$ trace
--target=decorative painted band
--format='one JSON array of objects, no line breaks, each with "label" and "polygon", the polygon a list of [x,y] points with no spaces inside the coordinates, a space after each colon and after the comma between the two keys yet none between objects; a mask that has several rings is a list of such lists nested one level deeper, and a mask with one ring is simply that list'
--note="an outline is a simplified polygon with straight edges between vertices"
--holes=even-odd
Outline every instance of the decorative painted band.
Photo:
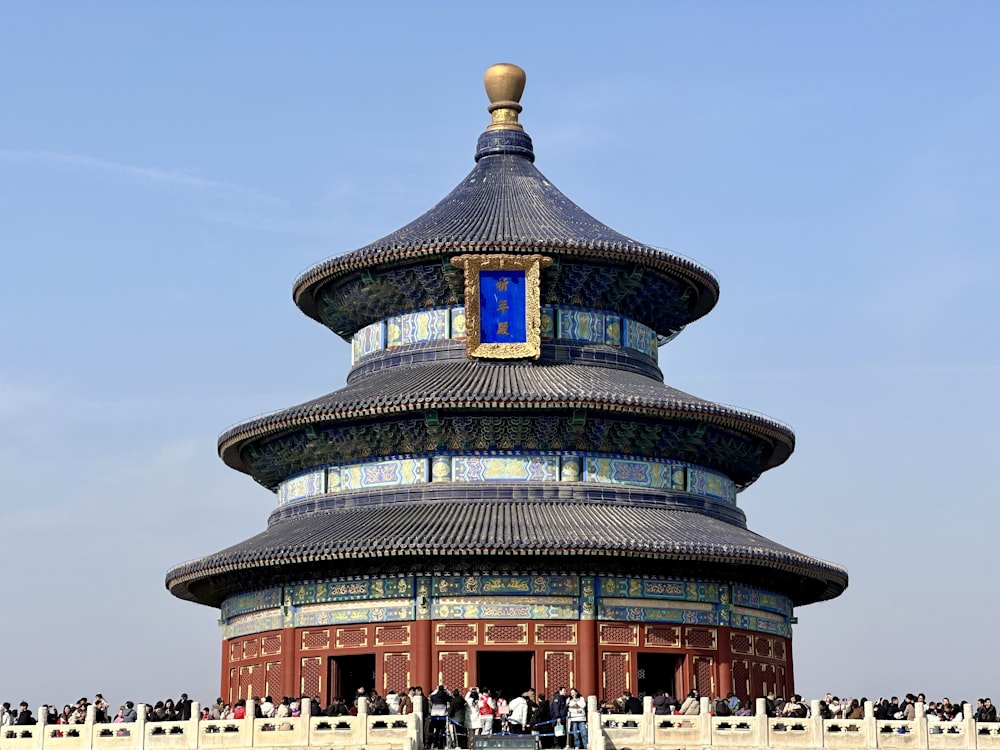
[{"label": "decorative painted band", "polygon": [[291,627],[377,622],[396,622],[430,618],[439,620],[510,619],[578,619],[595,616],[602,621],[696,624],[729,627],[790,637],[791,600],[777,593],[734,584],[649,577],[597,576],[526,573],[482,574],[471,575],[414,575],[311,580],[249,592],[226,599],[221,609],[224,638]]},{"label": "decorative painted band", "polygon": [[[635,350],[657,360],[659,341],[654,330],[638,322],[615,313],[589,309],[541,306],[541,341],[558,340],[592,344],[599,344]],[[417,311],[390,317],[363,327],[352,338],[352,366],[359,363],[381,351],[400,346],[432,342],[437,340],[462,339],[466,338],[466,318],[464,306]]]},{"label": "decorative painted band", "polygon": [[337,492],[441,482],[523,481],[528,482],[580,481],[599,484],[624,485],[684,492],[736,505],[735,483],[724,475],[686,462],[628,458],[616,455],[597,455],[555,452],[510,454],[456,455],[443,454],[420,457],[396,457],[362,463],[324,466],[290,478],[279,485],[277,493],[278,506]]}]

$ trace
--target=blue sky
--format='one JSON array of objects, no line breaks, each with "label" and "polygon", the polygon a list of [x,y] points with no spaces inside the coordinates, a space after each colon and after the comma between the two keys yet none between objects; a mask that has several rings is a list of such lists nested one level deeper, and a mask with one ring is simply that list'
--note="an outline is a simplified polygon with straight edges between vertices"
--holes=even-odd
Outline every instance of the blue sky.
[{"label": "blue sky", "polygon": [[911,691],[969,699],[992,693],[999,672],[995,484],[998,421],[1000,237],[1000,52],[995,42],[1000,6],[990,3],[589,3],[489,4],[455,3],[5,3],[0,12],[0,470],[4,478],[0,568],[6,577],[0,700],[63,703],[101,690],[112,703],[188,693],[204,702],[218,693],[220,653],[217,611],[176,600],[162,588],[166,568],[238,542],[263,528],[274,497],[215,457],[216,434],[235,422],[334,390],[344,383],[350,347],[295,309],[290,284],[302,269],[397,229],[438,201],[471,169],[476,138],[488,122],[481,75],[492,62],[513,61],[528,70],[522,122],[534,141],[539,169],[585,210],[626,235],[694,258],[717,273],[723,290],[717,309],[660,352],[667,383],[697,395],[768,414],[792,425],[799,441],[792,459],[739,496],[751,528],[793,548],[847,566],[852,585],[841,599],[800,609],[794,644],[798,691],[874,697]]}]

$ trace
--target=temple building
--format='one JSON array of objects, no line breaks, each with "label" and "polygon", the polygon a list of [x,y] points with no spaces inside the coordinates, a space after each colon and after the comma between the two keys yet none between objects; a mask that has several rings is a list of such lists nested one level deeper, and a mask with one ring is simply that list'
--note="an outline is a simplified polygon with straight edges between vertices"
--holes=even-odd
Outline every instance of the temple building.
[{"label": "temple building", "polygon": [[219,453],[226,465],[248,475],[276,496],[265,530],[239,544],[169,570],[165,584],[175,596],[221,610],[223,696],[350,695],[360,686],[386,691],[413,685],[551,691],[564,684],[610,700],[625,690],[760,696],[771,688],[786,696],[793,691],[792,608],[839,596],[848,581],[844,568],[802,554],[748,530],[738,493],[792,454],[795,438],[788,426],[767,417],[700,398],[665,385],[658,364],[659,349],[717,303],[718,281],[701,265],[612,230],[576,206],[536,168],[534,146],[519,121],[525,74],[513,64],[491,66],[485,77],[492,121],[478,139],[473,170],[452,192],[418,219],[366,246],[322,261],[295,280],[292,297],[300,310],[352,345],[352,365],[344,388],[239,424],[220,435]]}]

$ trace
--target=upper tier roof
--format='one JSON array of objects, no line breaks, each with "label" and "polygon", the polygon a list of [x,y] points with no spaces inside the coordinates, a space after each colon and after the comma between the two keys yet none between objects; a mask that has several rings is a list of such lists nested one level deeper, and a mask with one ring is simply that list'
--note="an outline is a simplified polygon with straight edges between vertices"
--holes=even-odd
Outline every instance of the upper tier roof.
[{"label": "upper tier roof", "polygon": [[[644,375],[603,367],[524,360],[509,362],[465,360],[393,368],[354,380],[344,388],[308,402],[237,424],[219,436],[219,453],[230,467],[253,474],[242,453],[249,444],[307,425],[370,418],[389,419],[395,414],[428,410],[490,409],[497,414],[511,414],[511,410],[585,409],[672,422],[704,423],[722,426],[738,434],[764,439],[772,447],[746,475],[731,477],[743,486],[758,474],[785,461],[794,448],[794,433],[785,425],[768,417],[698,398]],[[266,478],[257,477],[266,484],[274,484]]]},{"label": "upper tier roof", "polygon": [[[480,136],[473,171],[437,205],[404,227],[360,249],[328,259],[303,273],[294,283],[293,298],[303,312],[345,337],[383,315],[404,310],[387,310],[357,297],[374,295],[395,305],[415,306],[404,301],[411,289],[388,290],[374,283],[369,290],[350,286],[364,274],[369,285],[374,269],[428,264],[439,277],[448,266],[442,260],[462,252],[543,253],[558,260],[613,266],[672,280],[674,299],[658,300],[669,317],[649,309],[647,323],[661,336],[669,336],[711,310],[718,298],[718,281],[707,269],[684,257],[639,242],[612,229],[582,210],[547,180],[535,166],[531,139],[520,130],[489,130]],[[449,285],[435,278],[433,283],[421,284],[420,306],[446,305],[461,301],[462,285]],[[409,281],[386,280],[385,284],[413,284]],[[563,304],[574,304],[574,300],[557,300]],[[349,292],[336,292],[347,285]]]}]

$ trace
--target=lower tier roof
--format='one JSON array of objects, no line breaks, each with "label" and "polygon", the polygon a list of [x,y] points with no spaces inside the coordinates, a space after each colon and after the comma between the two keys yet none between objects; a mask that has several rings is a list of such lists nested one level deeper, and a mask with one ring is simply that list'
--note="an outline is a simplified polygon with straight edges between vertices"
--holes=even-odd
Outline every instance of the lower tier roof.
[{"label": "lower tier roof", "polygon": [[750,582],[786,594],[796,606],[836,597],[848,586],[846,569],[802,554],[742,527],[695,512],[657,508],[530,501],[471,501],[463,502],[417,503],[404,507],[377,506],[305,515],[273,523],[264,532],[215,554],[174,567],[167,573],[166,586],[177,597],[217,607],[230,595],[258,587],[336,573],[343,566],[368,561],[387,572],[404,571],[413,558],[433,559],[439,565],[468,558],[535,557],[534,566],[571,567],[574,559],[654,561],[719,579]]}]

